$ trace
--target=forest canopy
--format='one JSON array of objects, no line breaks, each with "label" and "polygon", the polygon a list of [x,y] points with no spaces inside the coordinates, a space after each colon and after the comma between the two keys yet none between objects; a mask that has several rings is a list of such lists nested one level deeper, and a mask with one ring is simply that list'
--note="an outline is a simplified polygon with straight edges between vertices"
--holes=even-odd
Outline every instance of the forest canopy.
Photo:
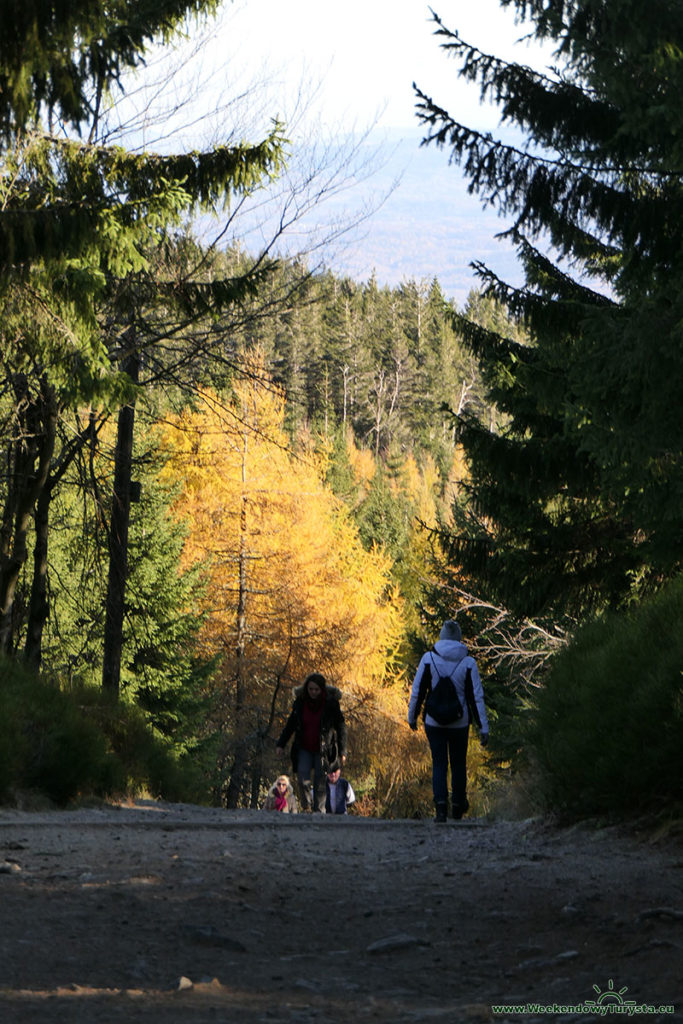
[{"label": "forest canopy", "polygon": [[417,89],[418,110],[426,144],[443,148],[468,179],[470,189],[505,215],[525,273],[524,287],[511,287],[480,263],[476,265],[485,290],[527,327],[531,345],[459,318],[466,345],[478,361],[488,395],[505,417],[504,430],[486,430],[465,410],[458,420],[458,434],[468,457],[471,505],[479,511],[461,546],[464,568],[477,572],[494,593],[526,614],[584,615],[608,607],[622,607],[680,574],[682,549],[682,369],[680,280],[681,268],[681,85],[683,81],[683,11],[664,0],[645,5],[628,0],[501,0],[529,22],[531,35],[554,46],[558,66],[541,74],[520,63],[507,63],[470,45],[435,14],[436,36],[462,77],[479,85],[482,97],[498,106],[504,126],[518,130],[522,144],[469,128]]}]

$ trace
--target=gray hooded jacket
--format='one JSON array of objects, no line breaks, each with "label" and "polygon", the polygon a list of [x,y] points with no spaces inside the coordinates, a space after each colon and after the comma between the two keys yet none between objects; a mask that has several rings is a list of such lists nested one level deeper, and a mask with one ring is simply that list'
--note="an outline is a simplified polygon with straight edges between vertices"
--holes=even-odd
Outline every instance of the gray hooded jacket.
[{"label": "gray hooded jacket", "polygon": [[470,720],[465,691],[465,682],[468,668],[470,669],[474,700],[478,711],[482,734],[488,734],[489,730],[482,685],[475,659],[467,654],[467,645],[460,641],[448,640],[439,640],[430,651],[423,655],[414,678],[408,712],[408,720],[411,724],[416,721],[418,700],[425,665],[429,664],[431,668],[431,686],[435,687],[440,677],[451,677],[463,708],[463,717],[447,726],[441,726],[427,714],[424,724],[442,728],[461,728],[469,725]]}]

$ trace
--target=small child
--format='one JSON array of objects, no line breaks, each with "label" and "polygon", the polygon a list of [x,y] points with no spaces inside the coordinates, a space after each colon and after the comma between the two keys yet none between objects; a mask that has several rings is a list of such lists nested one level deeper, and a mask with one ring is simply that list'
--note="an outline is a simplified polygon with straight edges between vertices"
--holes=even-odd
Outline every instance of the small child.
[{"label": "small child", "polygon": [[340,769],[338,768],[327,773],[326,790],[326,814],[347,814],[349,806],[355,802],[355,795],[350,783],[345,779],[341,777]]}]

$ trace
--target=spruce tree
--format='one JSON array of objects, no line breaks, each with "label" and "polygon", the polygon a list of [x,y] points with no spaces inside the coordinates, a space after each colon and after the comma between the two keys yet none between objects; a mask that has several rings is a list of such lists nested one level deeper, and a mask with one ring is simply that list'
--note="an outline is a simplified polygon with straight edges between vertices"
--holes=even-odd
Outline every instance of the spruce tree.
[{"label": "spruce tree", "polygon": [[119,85],[124,72],[143,64],[145,50],[155,41],[169,41],[192,17],[215,13],[219,0],[130,0],[71,0],[67,3],[34,3],[18,4],[12,0],[0,0],[0,134],[6,138],[21,132],[44,113],[48,120],[56,119],[76,130],[97,118],[102,100],[108,90]]},{"label": "spruce tree", "polygon": [[503,124],[520,129],[526,140],[518,144],[465,126],[417,89],[419,117],[426,130],[425,143],[443,147],[469,178],[470,190],[511,218],[508,234],[516,242],[527,280],[523,287],[511,287],[481,264],[475,264],[489,295],[501,300],[529,331],[531,343],[457,317],[467,343],[479,359],[490,396],[506,421],[495,431],[465,410],[459,417],[459,432],[471,466],[471,527],[456,540],[460,560],[501,598],[530,615],[552,608],[582,612],[606,604],[617,605],[679,571],[683,552],[682,397],[683,251],[683,6],[660,0],[500,0],[528,22],[532,36],[555,44],[558,68],[542,74],[519,63],[507,63],[468,44],[434,17],[443,48],[459,62],[459,73],[500,107]]},{"label": "spruce tree", "polygon": [[[203,620],[199,607],[203,586],[198,568],[182,567],[182,551],[187,532],[177,521],[171,510],[178,493],[160,480],[161,465],[153,444],[154,435],[147,423],[146,450],[135,449],[136,474],[144,467],[145,483],[131,523],[121,686],[122,700],[139,705],[150,725],[180,752],[192,745],[202,707],[202,691],[212,666],[210,659],[200,657],[198,639]],[[106,563],[101,517],[91,502],[84,507],[77,467],[72,466],[54,502],[49,573],[51,596],[50,616],[45,625],[43,641],[45,659],[52,672],[65,678],[96,685],[102,673]],[[111,488],[106,476],[110,455],[103,443],[97,459],[97,472],[89,484],[103,497]]]},{"label": "spruce tree", "polygon": [[[63,411],[92,403],[121,409],[122,449],[132,446],[133,413],[141,362],[148,361],[150,377],[159,378],[159,361],[150,357],[151,350],[185,323],[213,315],[253,294],[269,268],[265,259],[235,277],[203,279],[200,273],[157,274],[158,256],[186,218],[200,211],[217,212],[236,194],[244,194],[279,168],[283,142],[279,126],[257,144],[220,145],[209,151],[172,154],[127,151],[115,145],[98,143],[98,127],[103,101],[121,82],[123,74],[139,65],[152,42],[166,41],[186,27],[186,18],[215,10],[215,0],[163,0],[154,4],[123,0],[115,5],[98,3],[17,7],[3,3],[0,66],[0,307],[2,313],[3,391],[14,398],[3,423],[6,448],[0,554],[0,649],[12,650],[16,642],[13,609],[18,579],[27,557],[30,519],[49,479],[49,468],[55,459],[56,424]],[[113,506],[119,516],[110,533],[118,545],[111,562],[120,579],[116,604],[122,610],[130,478],[123,471]],[[118,690],[118,651],[112,651],[111,689]],[[164,311],[165,323],[150,315],[151,308]],[[114,647],[120,647],[121,623],[117,623]]]}]

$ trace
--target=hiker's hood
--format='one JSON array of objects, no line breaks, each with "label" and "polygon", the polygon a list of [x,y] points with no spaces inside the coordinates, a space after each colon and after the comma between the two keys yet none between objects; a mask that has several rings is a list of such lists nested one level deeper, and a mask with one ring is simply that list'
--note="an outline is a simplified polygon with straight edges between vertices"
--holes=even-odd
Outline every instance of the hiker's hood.
[{"label": "hiker's hood", "polygon": [[434,646],[434,650],[441,660],[449,663],[451,669],[462,661],[466,657],[468,652],[466,644],[461,641],[447,640],[438,640]]}]

